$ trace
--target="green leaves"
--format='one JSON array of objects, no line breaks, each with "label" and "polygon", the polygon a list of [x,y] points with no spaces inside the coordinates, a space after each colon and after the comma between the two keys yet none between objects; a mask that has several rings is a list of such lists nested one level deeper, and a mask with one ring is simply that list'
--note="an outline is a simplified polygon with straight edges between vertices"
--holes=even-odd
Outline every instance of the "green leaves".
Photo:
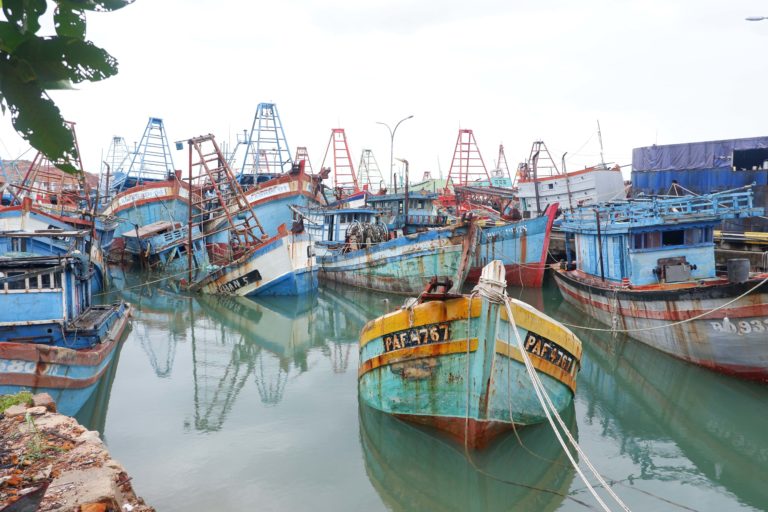
[{"label": "green leaves", "polygon": [[73,83],[102,80],[117,74],[117,60],[106,51],[85,40],[86,28],[85,11],[109,12],[130,4],[134,0],[53,0],[56,6],[53,17],[56,35],[44,37],[35,35],[40,28],[40,18],[47,10],[47,0],[0,0],[0,5],[7,21],[0,21],[0,108],[3,114],[10,112],[14,127],[20,135],[65,172],[76,172],[76,167],[70,163],[77,157],[73,135],[65,123],[58,108],[45,91],[72,87]]},{"label": "green leaves", "polygon": [[86,26],[85,14],[83,10],[74,8],[66,5],[59,5],[54,14],[54,21],[56,32],[59,36],[78,38],[82,40],[85,38]]}]

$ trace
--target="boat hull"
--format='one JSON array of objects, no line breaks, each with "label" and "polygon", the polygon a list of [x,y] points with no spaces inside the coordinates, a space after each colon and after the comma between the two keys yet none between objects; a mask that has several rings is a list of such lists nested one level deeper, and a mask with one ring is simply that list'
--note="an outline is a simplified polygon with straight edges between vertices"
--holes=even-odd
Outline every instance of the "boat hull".
[{"label": "boat hull", "polygon": [[317,257],[320,268],[320,279],[384,292],[412,295],[420,294],[434,276],[452,279],[454,290],[460,290],[469,270],[470,262],[476,248],[478,235],[476,226],[471,224],[467,226],[426,231],[400,237],[364,248],[347,252],[336,251]]},{"label": "boat hull", "polygon": [[117,314],[98,329],[102,332],[101,341],[90,348],[76,350],[64,347],[36,343],[0,341],[0,394],[12,394],[24,390],[49,393],[55,399],[59,411],[67,415],[76,414],[98,386],[99,380],[111,364],[129,321],[131,306],[125,303],[113,306],[117,309]]},{"label": "boat hull", "polygon": [[304,233],[299,234],[286,234],[272,239],[240,259],[209,274],[190,288],[201,293],[247,296],[300,295],[315,291],[318,286],[318,268],[312,255],[312,244],[309,236]]},{"label": "boat hull", "polygon": [[504,307],[484,299],[464,297],[430,301],[415,306],[413,310],[400,310],[370,322],[362,330],[360,341],[359,395],[365,404],[403,419],[433,427],[475,448],[482,448],[497,435],[517,425],[529,425],[543,422],[546,417],[534,390],[521,353],[518,349],[513,329],[517,329],[547,393],[560,412],[572,402],[581,351],[580,342],[566,328],[519,300],[512,303],[515,326],[510,322]]},{"label": "boat hull", "polygon": [[627,332],[629,336],[677,358],[723,373],[750,380],[768,382],[768,349],[765,344],[768,337],[768,282],[753,290],[766,276],[743,283],[730,283],[724,280],[716,283],[684,288],[637,290],[596,286],[564,271],[556,271],[555,276],[558,287],[566,300],[601,322]]},{"label": "boat hull", "polygon": [[114,197],[102,214],[115,217],[120,220],[114,233],[114,237],[119,237],[130,230],[135,230],[139,227],[162,221],[175,221],[185,223],[189,217],[189,186],[175,179],[166,181],[148,182],[125,190]]},{"label": "boat hull", "polygon": [[530,287],[541,288],[546,268],[549,243],[552,226],[558,209],[558,203],[550,204],[542,216],[509,224],[482,229],[478,246],[473,261],[473,265],[467,277],[467,282],[474,283],[478,281],[483,267],[491,261],[500,259],[505,265],[507,286]]},{"label": "boat hull", "polygon": [[290,226],[294,217],[293,211],[288,207],[310,208],[322,206],[326,203],[319,189],[304,172],[295,175],[289,174],[284,175],[262,184],[256,189],[250,190],[245,193],[245,198],[251,206],[265,233],[271,236],[277,234],[280,225]]}]

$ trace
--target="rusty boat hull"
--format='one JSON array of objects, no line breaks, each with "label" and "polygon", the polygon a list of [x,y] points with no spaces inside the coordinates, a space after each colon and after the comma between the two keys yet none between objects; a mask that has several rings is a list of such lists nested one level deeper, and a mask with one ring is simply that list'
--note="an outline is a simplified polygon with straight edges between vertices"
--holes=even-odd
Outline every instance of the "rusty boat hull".
[{"label": "rusty boat hull", "polygon": [[408,295],[418,295],[433,277],[452,279],[454,290],[460,290],[469,271],[479,235],[477,225],[471,224],[425,231],[403,236],[355,250],[342,249],[318,256],[319,274],[320,279],[378,291]]},{"label": "rusty boat hull", "polygon": [[[23,332],[17,327],[17,337],[6,336],[0,340],[0,395],[12,394],[25,390],[48,393],[55,399],[59,411],[67,415],[75,415],[95,391],[101,379],[114,359],[129,323],[131,304],[120,302],[109,306],[94,306],[73,323],[62,326],[54,324],[41,324],[31,325]],[[69,348],[65,346],[31,342],[30,339],[40,338],[44,335],[35,336],[33,328],[43,333],[51,330],[49,326],[61,332],[65,339],[62,344],[73,346],[85,344],[85,348]]]},{"label": "rusty boat hull", "polygon": [[724,279],[714,279],[686,284],[665,284],[641,287],[623,287],[618,284],[602,284],[578,271],[557,270],[555,274],[556,282],[565,300],[606,325],[626,331],[628,336],[675,357],[718,372],[749,380],[768,382],[768,291],[767,274],[757,275],[742,283],[734,283]]},{"label": "rusty boat hull", "polygon": [[482,448],[499,434],[517,426],[537,424],[547,420],[516,340],[518,335],[547,393],[558,411],[562,411],[572,403],[582,353],[581,342],[566,327],[525,303],[510,298],[511,320],[504,305],[480,296],[432,295],[424,294],[422,302],[372,320],[363,327],[359,341],[360,363],[358,374],[358,389],[361,403],[407,421],[432,427],[471,447]]}]

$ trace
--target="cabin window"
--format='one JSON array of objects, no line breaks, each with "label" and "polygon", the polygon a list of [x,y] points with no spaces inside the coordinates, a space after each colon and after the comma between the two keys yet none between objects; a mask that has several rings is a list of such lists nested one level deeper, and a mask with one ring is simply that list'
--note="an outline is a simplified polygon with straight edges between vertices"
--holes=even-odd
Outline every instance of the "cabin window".
[{"label": "cabin window", "polygon": [[24,238],[11,238],[12,245],[12,252],[25,252],[27,247],[27,240]]},{"label": "cabin window", "polygon": [[[12,281],[7,282],[7,290],[23,290],[28,288],[28,279],[17,279]],[[11,277],[24,275],[24,272],[8,272],[8,277]]]},{"label": "cabin window", "polygon": [[632,239],[634,249],[650,249],[662,247],[662,241],[661,232],[644,232],[635,234]]},{"label": "cabin window", "polygon": [[699,244],[704,242],[704,230],[699,228],[693,228],[685,230],[685,245],[690,245]]},{"label": "cabin window", "polygon": [[554,184],[553,183],[549,183],[548,185],[548,189],[551,190],[554,188]]},{"label": "cabin window", "polygon": [[51,274],[43,274],[41,275],[40,276],[40,287],[44,289],[52,288],[51,287]]},{"label": "cabin window", "polygon": [[671,231],[665,231],[661,232],[661,245],[665,247],[670,246],[679,246],[685,244],[685,230],[673,230]]}]

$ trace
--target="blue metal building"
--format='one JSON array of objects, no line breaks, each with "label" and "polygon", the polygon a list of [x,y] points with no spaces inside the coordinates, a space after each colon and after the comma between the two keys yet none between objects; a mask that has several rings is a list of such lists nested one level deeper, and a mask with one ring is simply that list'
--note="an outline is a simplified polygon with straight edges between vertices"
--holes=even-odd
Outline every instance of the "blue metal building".
[{"label": "blue metal building", "polygon": [[[698,194],[705,194],[727,190],[753,184],[755,206],[766,207],[768,200],[768,136],[642,147],[633,149],[632,170],[632,185],[633,195],[668,195],[685,194],[685,190]],[[722,229],[726,231],[768,231],[768,220],[758,217],[723,222]]]}]

